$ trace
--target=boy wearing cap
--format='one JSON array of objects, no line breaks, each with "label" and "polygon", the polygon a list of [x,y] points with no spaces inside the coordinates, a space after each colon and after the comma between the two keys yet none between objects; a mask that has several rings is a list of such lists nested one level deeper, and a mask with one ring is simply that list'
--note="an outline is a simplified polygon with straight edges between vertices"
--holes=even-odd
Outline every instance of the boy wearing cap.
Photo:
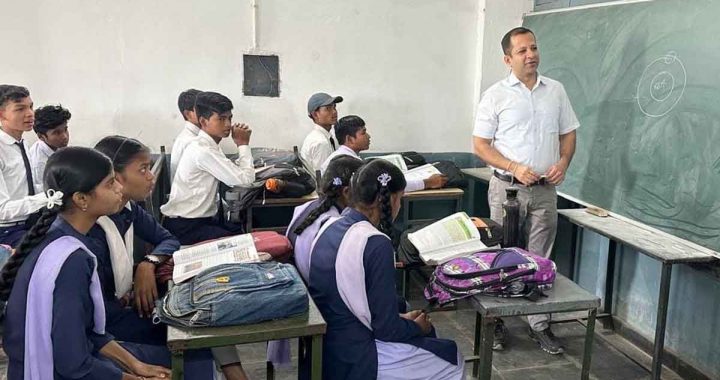
[{"label": "boy wearing cap", "polygon": [[309,98],[308,105],[308,115],[313,121],[316,124],[313,129],[306,137],[300,151],[301,158],[309,165],[313,173],[321,169],[322,165],[337,147],[330,131],[333,126],[337,121],[337,115],[336,104],[342,102],[343,98],[339,96],[334,97],[326,93],[316,93]]}]

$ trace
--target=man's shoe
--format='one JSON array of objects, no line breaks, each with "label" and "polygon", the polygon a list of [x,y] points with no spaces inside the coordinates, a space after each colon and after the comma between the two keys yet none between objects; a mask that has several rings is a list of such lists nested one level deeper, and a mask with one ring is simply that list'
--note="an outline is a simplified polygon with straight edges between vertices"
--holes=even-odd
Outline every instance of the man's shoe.
[{"label": "man's shoe", "polygon": [[493,339],[493,343],[492,350],[496,351],[500,351],[504,350],[508,331],[502,319],[497,318],[496,321]]},{"label": "man's shoe", "polygon": [[529,331],[529,335],[533,340],[539,344],[541,349],[546,352],[553,355],[557,355],[562,353],[565,351],[561,345],[556,339],[550,328],[548,328],[542,331],[535,331],[531,329]]}]

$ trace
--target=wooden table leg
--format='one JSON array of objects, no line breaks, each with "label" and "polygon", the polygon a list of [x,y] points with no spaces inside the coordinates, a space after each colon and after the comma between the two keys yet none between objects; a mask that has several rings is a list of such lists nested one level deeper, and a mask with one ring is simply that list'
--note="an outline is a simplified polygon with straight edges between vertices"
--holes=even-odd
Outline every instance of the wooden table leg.
[{"label": "wooden table leg", "polygon": [[586,329],[586,333],[584,347],[584,352],[582,362],[581,376],[581,380],[588,380],[589,378],[591,363],[592,349],[594,334],[595,322],[597,313],[597,309],[593,309],[589,311]]},{"label": "wooden table leg", "polygon": [[174,351],[170,354],[172,354],[171,360],[172,380],[184,380],[184,352],[181,350],[178,351]]},{"label": "wooden table leg", "polygon": [[313,335],[312,338],[311,358],[312,362],[311,369],[311,380],[322,380],[322,343],[323,335]]}]

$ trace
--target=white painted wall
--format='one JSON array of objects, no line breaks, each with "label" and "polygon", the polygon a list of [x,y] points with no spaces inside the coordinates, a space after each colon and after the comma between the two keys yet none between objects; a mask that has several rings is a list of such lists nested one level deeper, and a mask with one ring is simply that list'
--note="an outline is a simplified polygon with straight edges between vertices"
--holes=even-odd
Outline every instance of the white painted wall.
[{"label": "white painted wall", "polygon": [[[258,51],[279,54],[281,69],[281,98],[242,97],[242,55],[252,49],[251,0],[156,0],[152,1],[30,0],[4,5],[1,29],[5,49],[0,64],[0,82],[28,85],[36,105],[60,102],[72,111],[71,144],[92,145],[103,136],[116,133],[140,138],[155,150],[161,145],[170,146],[183,121],[175,106],[178,92],[190,87],[220,91],[235,101],[235,120],[249,122],[254,128],[252,146],[298,146],[312,123],[305,115],[306,100],[314,92],[320,90],[345,96],[346,101],[338,107],[341,115],[357,114],[365,118],[373,136],[372,150],[466,151],[472,126],[476,82],[479,0],[258,0]],[[501,6],[505,0],[487,0]]]}]

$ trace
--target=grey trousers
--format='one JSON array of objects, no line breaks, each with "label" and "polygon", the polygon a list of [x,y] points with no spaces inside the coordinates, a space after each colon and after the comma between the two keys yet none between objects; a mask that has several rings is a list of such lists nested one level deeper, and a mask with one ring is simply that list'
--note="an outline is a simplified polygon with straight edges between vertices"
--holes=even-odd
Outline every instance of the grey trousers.
[{"label": "grey trousers", "polygon": [[[511,186],[518,188],[518,199],[520,203],[520,245],[526,247],[529,251],[547,258],[551,254],[557,232],[557,193],[554,185],[548,185],[527,187],[518,183]],[[503,224],[503,215],[502,204],[506,199],[506,189],[512,185],[508,182],[503,181],[493,176],[489,182],[488,199],[491,213],[490,218],[499,224]],[[542,331],[549,327],[550,314],[545,314],[533,315],[527,317],[530,327],[535,331]]]}]

